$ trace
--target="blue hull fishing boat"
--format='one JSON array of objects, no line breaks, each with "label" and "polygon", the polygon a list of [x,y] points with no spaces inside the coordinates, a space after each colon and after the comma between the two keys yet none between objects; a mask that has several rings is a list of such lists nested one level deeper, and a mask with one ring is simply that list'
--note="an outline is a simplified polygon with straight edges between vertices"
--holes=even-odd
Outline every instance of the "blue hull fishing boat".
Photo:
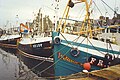
[{"label": "blue hull fishing boat", "polygon": [[[82,72],[84,70],[92,71],[94,70],[98,70],[104,68],[106,68],[110,66],[115,64],[120,63],[119,61],[120,61],[118,57],[115,58],[115,54],[116,56],[120,54],[119,50],[120,48],[119,46],[115,45],[111,45],[112,47],[108,49],[107,49],[105,45],[107,44],[109,44],[104,42],[91,39],[84,37],[80,37],[79,39],[79,36],[72,35],[66,34],[62,34],[58,32],[53,32],[53,38],[55,42],[54,45],[54,53],[55,69],[55,75],[58,76],[64,76],[72,74],[79,72]],[[73,40],[78,39],[77,42],[76,42]],[[61,35],[64,35],[64,37],[63,39]],[[56,43],[57,40],[57,45]],[[67,39],[64,39],[65,38]]]},{"label": "blue hull fishing boat", "polygon": [[[85,72],[102,69],[103,68],[107,68],[107,67],[115,65],[120,63],[120,46],[116,45],[117,44],[112,44],[108,41],[105,42],[98,40],[93,39],[92,33],[96,30],[97,32],[98,31],[100,30],[96,29],[95,30],[90,28],[92,26],[90,22],[90,15],[89,10],[92,0],[88,3],[87,0],[79,0],[82,2],[86,4],[86,16],[83,23],[82,24],[81,31],[79,32],[73,32],[72,34],[64,33],[63,32],[65,27],[62,26],[62,28],[58,26],[57,31],[53,31],[52,34],[53,47],[54,47],[53,51],[54,55],[54,62],[55,76],[64,76],[74,74],[80,72]],[[69,8],[74,6],[72,1],[70,0],[69,1],[67,7]],[[80,35],[75,35],[75,33],[77,33]],[[84,32],[82,29],[85,29]],[[85,34],[84,35],[84,36],[81,35]]]}]

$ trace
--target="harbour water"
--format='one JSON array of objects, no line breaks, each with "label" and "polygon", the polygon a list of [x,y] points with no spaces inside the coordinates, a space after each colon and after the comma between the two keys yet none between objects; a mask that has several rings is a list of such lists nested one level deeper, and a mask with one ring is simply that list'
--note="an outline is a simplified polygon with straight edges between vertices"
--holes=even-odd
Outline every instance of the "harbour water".
[{"label": "harbour water", "polygon": [[3,80],[14,80],[18,77],[19,71],[19,64],[20,66],[18,58],[12,54],[10,53],[5,52],[4,50],[0,49],[0,79]]},{"label": "harbour water", "polygon": [[[32,70],[34,71],[29,70],[32,68],[29,66],[33,66],[32,67],[34,66],[29,64],[34,62],[28,62],[27,66],[25,63],[25,62],[22,61],[22,58],[20,58],[20,54],[19,56],[15,50],[11,50],[3,49],[0,48],[0,80],[46,80],[46,79],[38,77],[40,75],[35,74],[38,73],[35,71],[39,71],[39,68],[36,69],[38,70]],[[34,63],[34,65],[36,64],[38,63]],[[37,79],[32,79],[35,78]]]}]

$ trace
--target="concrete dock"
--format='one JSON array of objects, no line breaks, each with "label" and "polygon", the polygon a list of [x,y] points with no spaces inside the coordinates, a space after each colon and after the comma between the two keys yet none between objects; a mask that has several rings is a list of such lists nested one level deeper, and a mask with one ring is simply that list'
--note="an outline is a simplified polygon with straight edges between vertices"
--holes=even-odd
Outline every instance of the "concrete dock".
[{"label": "concrete dock", "polygon": [[120,64],[118,65],[112,66],[108,68],[100,69],[102,70],[97,70],[90,72],[84,73],[82,72],[74,74],[69,76],[61,77],[61,79],[59,80],[120,80]]}]

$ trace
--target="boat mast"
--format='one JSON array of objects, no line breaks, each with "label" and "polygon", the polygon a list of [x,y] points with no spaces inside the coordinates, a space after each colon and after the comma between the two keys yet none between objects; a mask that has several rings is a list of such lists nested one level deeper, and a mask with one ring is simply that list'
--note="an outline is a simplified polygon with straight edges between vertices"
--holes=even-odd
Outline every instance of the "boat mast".
[{"label": "boat mast", "polygon": [[[63,14],[62,18],[59,22],[57,29],[58,32],[62,24],[62,20],[65,16],[66,20],[68,18],[68,15],[70,8],[68,5],[71,3],[71,0],[69,0]],[[62,27],[62,31],[64,34],[65,24],[66,26],[66,22],[67,21],[65,20]]]},{"label": "boat mast", "polygon": [[54,23],[55,23],[54,30],[57,31],[58,21],[58,16],[59,4],[60,0],[55,0],[55,5],[56,3],[55,7],[55,11],[54,9],[55,13],[54,20],[55,18]]},{"label": "boat mast", "polygon": [[[90,23],[90,14],[89,9],[92,3],[92,0],[90,0],[90,3],[88,4],[87,0],[79,0],[77,1],[81,1],[77,3],[85,2],[86,6],[86,15],[84,20],[82,24],[82,26],[80,30],[80,33],[84,31],[82,30],[85,30],[85,23],[87,20],[88,26],[88,28],[90,33],[90,37],[92,37],[92,31],[89,30],[91,30]],[[57,26],[57,30],[58,32],[60,28],[62,25],[62,31],[64,34],[64,31],[66,23],[66,19],[68,18],[68,14],[70,10],[70,7],[71,9],[74,5],[75,4],[71,1],[73,0],[69,0],[63,14],[62,18],[59,23],[58,28]],[[62,23],[63,20],[62,19],[64,19],[65,17],[65,20],[63,24]]]},{"label": "boat mast", "polygon": [[43,33],[42,21],[42,17],[41,8],[39,9],[38,18],[38,33],[39,35],[42,31]]},{"label": "boat mast", "polygon": [[[87,20],[87,29],[86,27],[87,31],[87,34],[91,33],[90,34],[90,38],[92,38],[92,33],[90,23],[90,14],[89,9],[92,3],[92,0],[90,0],[90,3],[88,4],[87,0],[82,0],[85,2],[86,8],[86,15],[84,20],[82,24],[82,26],[80,30],[81,33],[84,29],[85,32],[85,23]],[[90,33],[88,33],[88,32],[89,32]]]}]

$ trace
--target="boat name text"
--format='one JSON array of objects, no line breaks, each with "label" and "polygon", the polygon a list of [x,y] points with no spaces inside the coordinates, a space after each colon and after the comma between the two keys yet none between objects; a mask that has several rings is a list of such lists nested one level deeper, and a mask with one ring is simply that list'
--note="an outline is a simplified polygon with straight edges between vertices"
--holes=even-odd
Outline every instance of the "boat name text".
[{"label": "boat name text", "polygon": [[33,48],[38,48],[44,46],[41,44],[35,44],[34,43]]},{"label": "boat name text", "polygon": [[64,60],[65,61],[72,62],[70,63],[81,65],[81,63],[79,62],[77,62],[71,59],[65,55],[62,55],[59,51],[58,53],[58,58]]}]

